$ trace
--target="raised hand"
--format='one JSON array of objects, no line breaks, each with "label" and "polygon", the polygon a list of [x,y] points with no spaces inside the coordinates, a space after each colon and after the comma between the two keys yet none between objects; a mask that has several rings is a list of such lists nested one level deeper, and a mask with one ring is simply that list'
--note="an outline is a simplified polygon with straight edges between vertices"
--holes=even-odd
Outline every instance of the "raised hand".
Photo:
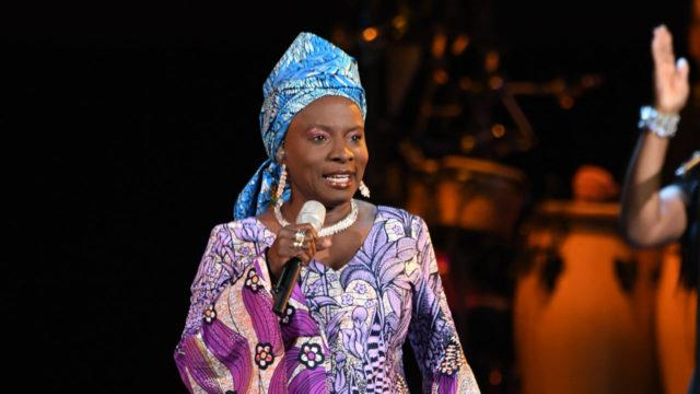
[{"label": "raised hand", "polygon": [[684,58],[680,58],[676,61],[673,49],[672,36],[664,24],[654,29],[654,36],[652,42],[651,49],[654,62],[655,102],[655,106],[657,111],[668,114],[677,113],[683,108],[687,101],[689,94],[689,83],[688,79],[689,69],[688,63]]}]

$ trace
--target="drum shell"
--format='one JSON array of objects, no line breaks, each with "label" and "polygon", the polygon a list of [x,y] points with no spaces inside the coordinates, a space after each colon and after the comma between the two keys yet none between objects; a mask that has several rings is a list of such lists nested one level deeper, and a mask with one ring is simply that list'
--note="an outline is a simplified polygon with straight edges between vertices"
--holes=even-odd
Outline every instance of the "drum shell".
[{"label": "drum shell", "polygon": [[522,211],[527,186],[525,175],[517,169],[490,161],[453,157],[447,157],[432,172],[413,172],[407,181],[408,197],[406,204],[407,210],[424,218],[429,224],[447,227],[455,227],[476,232],[495,235],[507,239],[511,238]]},{"label": "drum shell", "polygon": [[666,248],[663,256],[656,296],[656,308],[657,312],[655,318],[656,342],[663,392],[669,394],[686,394],[695,363],[696,335],[697,292],[682,285],[679,280],[681,262],[680,249],[677,244]]},{"label": "drum shell", "polygon": [[[614,204],[598,204],[567,202],[551,202],[540,207],[523,228],[523,245],[520,255],[521,262],[514,295],[514,333],[517,363],[520,370],[522,393],[654,393],[660,390],[654,331],[655,307],[655,280],[661,256],[660,250],[638,250],[629,247],[618,233],[617,218],[618,207]],[[559,263],[558,271],[549,268],[553,261]]]}]

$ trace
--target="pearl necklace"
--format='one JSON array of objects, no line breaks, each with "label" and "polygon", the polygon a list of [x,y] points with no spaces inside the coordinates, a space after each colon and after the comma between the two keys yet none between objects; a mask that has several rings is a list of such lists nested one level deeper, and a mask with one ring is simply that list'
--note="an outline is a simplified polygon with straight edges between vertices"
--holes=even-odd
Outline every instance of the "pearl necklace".
[{"label": "pearl necklace", "polygon": [[[354,199],[351,202],[351,211],[345,218],[330,226],[322,228],[318,233],[318,237],[325,237],[333,235],[347,229],[355,223],[358,217],[359,211],[358,207]],[[274,204],[274,214],[281,227],[285,227],[291,224],[283,218],[281,211],[282,204]]]}]

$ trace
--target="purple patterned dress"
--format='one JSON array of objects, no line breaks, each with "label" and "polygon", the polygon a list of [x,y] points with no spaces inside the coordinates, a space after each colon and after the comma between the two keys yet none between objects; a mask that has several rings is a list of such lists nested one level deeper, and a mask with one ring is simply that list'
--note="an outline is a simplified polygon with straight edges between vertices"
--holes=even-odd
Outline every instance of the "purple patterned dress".
[{"label": "purple patterned dress", "polygon": [[407,393],[402,362],[402,345],[407,337],[412,345],[422,372],[424,393],[478,393],[479,389],[463,353],[445,298],[427,226],[421,218],[396,208],[378,207],[373,227],[356,255],[342,268],[335,270],[315,261],[303,268],[285,316],[281,319],[272,312],[271,289],[264,252],[276,237],[256,217],[214,226],[192,288],[191,305],[184,332],[174,355],[183,382],[192,393]]}]

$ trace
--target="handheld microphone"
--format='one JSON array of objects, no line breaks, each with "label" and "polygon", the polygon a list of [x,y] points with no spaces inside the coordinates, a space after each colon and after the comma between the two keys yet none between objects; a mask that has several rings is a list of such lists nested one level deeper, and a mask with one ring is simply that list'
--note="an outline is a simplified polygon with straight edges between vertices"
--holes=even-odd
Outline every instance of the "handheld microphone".
[{"label": "handheld microphone", "polygon": [[[293,257],[284,264],[278,281],[272,291],[274,300],[273,311],[279,316],[284,316],[286,311],[288,302],[301,269],[301,260],[297,257]],[[319,201],[309,200],[304,204],[297,217],[296,224],[310,223],[318,232],[322,227],[326,213],[325,207]]]}]

